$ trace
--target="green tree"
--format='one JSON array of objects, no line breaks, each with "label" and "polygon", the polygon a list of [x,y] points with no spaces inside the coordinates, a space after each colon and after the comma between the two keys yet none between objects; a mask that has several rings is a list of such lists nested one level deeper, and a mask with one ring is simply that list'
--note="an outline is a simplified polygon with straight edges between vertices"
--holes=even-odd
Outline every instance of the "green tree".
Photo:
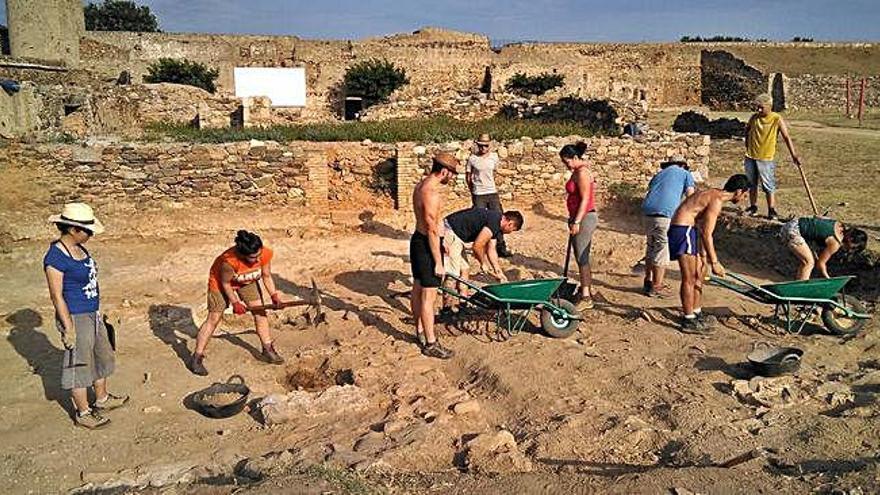
[{"label": "green tree", "polygon": [[564,76],[560,74],[545,73],[535,76],[530,76],[520,73],[515,73],[508,81],[505,86],[505,89],[510,92],[521,95],[541,95],[552,89],[563,86],[564,82]]},{"label": "green tree", "polygon": [[133,1],[125,0],[104,0],[101,4],[89,3],[84,9],[86,29],[92,31],[121,31],[144,32],[160,32],[159,25],[156,17],[147,6],[138,6]]},{"label": "green tree", "polygon": [[377,103],[387,101],[388,97],[397,89],[410,82],[404,70],[395,66],[392,62],[382,59],[371,59],[356,64],[348,69],[344,77],[343,89],[346,96],[355,96],[363,98],[365,108]]},{"label": "green tree", "polygon": [[168,58],[162,58],[148,67],[148,73],[143,80],[148,83],[160,83],[164,82],[189,85],[201,88],[212,93],[216,91],[215,82],[219,75],[219,70],[211,69],[201,63],[185,60],[179,60]]}]

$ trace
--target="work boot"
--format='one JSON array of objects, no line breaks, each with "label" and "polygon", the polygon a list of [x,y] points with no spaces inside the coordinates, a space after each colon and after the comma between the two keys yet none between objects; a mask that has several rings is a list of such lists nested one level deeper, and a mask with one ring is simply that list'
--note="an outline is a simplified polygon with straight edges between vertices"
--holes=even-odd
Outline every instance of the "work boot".
[{"label": "work boot", "polygon": [[102,411],[108,411],[122,407],[128,402],[130,396],[118,396],[108,393],[108,394],[103,401],[96,400],[92,407],[97,410]]},{"label": "work boot", "polygon": [[204,359],[204,355],[194,353],[188,365],[189,370],[194,374],[200,376],[208,376],[208,371],[203,363]]},{"label": "work boot", "polygon": [[449,359],[454,356],[454,352],[450,349],[444,347],[438,342],[440,341],[436,341],[428,344],[422,348],[422,354],[426,356],[444,360]]},{"label": "work boot", "polygon": [[97,410],[90,410],[83,413],[75,413],[75,423],[79,426],[89,429],[98,429],[108,425],[110,423],[110,419],[103,417]]},{"label": "work boot", "polygon": [[262,358],[267,362],[271,364],[282,364],[285,362],[284,358],[279,355],[274,349],[274,345],[270,343],[270,344],[264,346],[262,352]]},{"label": "work boot", "polygon": [[709,329],[707,327],[699,318],[694,318],[690,319],[686,318],[683,318],[681,323],[680,330],[682,333],[697,334],[707,334]]},{"label": "work boot", "polygon": [[757,205],[751,205],[745,210],[745,214],[749,216],[756,216],[758,211],[758,209]]}]

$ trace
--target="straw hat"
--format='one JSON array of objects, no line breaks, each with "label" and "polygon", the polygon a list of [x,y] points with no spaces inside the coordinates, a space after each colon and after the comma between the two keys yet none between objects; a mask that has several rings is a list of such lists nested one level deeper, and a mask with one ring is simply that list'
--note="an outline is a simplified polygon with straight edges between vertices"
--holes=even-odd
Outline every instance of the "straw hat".
[{"label": "straw hat", "polygon": [[49,216],[48,223],[71,225],[92,231],[95,234],[100,234],[104,232],[104,226],[95,216],[92,208],[88,205],[84,203],[68,203],[64,205],[61,214]]},{"label": "straw hat", "polygon": [[476,141],[477,144],[483,145],[487,145],[491,143],[491,139],[489,134],[485,133],[482,133]]},{"label": "straw hat", "polygon": [[457,174],[458,172],[458,166],[460,166],[460,162],[452,155],[445,152],[441,152],[434,155],[433,159],[434,163],[437,163],[441,165],[445,168]]}]

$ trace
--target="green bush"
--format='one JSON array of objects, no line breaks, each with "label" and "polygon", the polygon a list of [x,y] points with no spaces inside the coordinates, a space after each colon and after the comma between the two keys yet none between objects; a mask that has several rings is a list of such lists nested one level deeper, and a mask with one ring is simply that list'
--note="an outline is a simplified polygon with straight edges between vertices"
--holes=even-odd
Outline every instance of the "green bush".
[{"label": "green bush", "polygon": [[160,58],[159,61],[152,64],[148,67],[149,74],[144,77],[144,81],[148,83],[160,83],[164,82],[189,85],[201,88],[212,93],[216,91],[215,81],[219,75],[218,69],[210,69],[203,64],[187,60],[179,60],[168,58]]},{"label": "green bush", "polygon": [[363,98],[364,108],[368,107],[377,103],[387,101],[388,97],[397,89],[410,82],[404,70],[396,67],[393,63],[382,59],[370,59],[356,64],[349,68],[344,76],[343,91],[346,96],[359,97]]},{"label": "green bush", "polygon": [[309,124],[263,128],[233,129],[198,129],[182,124],[177,125],[159,124],[150,127],[148,139],[159,140],[167,137],[178,141],[215,143],[245,141],[253,139],[283,142],[296,141],[361,141],[368,139],[372,141],[390,143],[405,142],[439,143],[469,139],[483,133],[488,133],[498,140],[511,140],[526,136],[537,138],[574,135],[589,136],[606,132],[602,129],[586,127],[573,122],[546,122],[510,119],[497,117],[474,122],[466,122],[443,116],[426,119],[408,119],[367,122],[354,121],[342,123]]},{"label": "green bush", "polygon": [[121,0],[106,0],[100,4],[90,3],[84,7],[84,12],[86,29],[90,31],[121,31],[144,32],[159,32],[159,25],[156,17],[147,6],[137,6],[133,1]]},{"label": "green bush", "polygon": [[543,73],[536,76],[528,76],[521,73],[517,73],[508,80],[504,88],[510,92],[521,95],[541,95],[552,89],[563,86],[564,81],[564,76],[560,74]]}]

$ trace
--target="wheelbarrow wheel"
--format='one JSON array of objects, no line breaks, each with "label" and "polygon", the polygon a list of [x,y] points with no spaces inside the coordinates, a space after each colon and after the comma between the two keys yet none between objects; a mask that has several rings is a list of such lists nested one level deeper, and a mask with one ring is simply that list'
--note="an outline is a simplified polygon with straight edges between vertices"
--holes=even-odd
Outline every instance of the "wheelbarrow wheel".
[{"label": "wheelbarrow wheel", "polygon": [[[825,327],[832,333],[838,335],[851,335],[856,334],[862,330],[867,320],[848,317],[845,312],[834,306],[830,305],[823,308],[821,317]],[[849,295],[845,295],[838,302],[854,312],[863,314],[867,312],[863,304],[857,299]]]},{"label": "wheelbarrow wheel", "polygon": [[577,328],[580,321],[569,316],[576,316],[578,313],[576,306],[568,300],[561,299],[556,301],[556,305],[565,311],[565,315],[556,314],[548,308],[542,309],[541,316],[541,324],[544,331],[553,338],[566,338],[573,334]]}]

